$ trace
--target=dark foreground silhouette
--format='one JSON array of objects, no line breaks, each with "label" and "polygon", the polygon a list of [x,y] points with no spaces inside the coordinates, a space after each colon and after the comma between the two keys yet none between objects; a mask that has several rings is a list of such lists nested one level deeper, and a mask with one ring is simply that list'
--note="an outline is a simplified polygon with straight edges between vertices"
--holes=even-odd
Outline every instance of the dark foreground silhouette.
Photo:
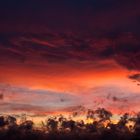
[{"label": "dark foreground silhouette", "polygon": [[72,119],[68,119],[64,118],[61,114],[59,117],[54,117],[48,118],[46,122],[44,124],[42,121],[42,126],[40,129],[36,129],[33,122],[29,120],[24,120],[26,121],[19,123],[21,124],[17,124],[16,118],[15,118],[11,116],[0,116],[0,140],[140,140],[140,115],[139,113],[131,118],[130,115],[126,113],[120,117],[119,121],[115,124],[109,119],[112,117],[112,113],[102,108],[98,109],[94,111],[90,110],[87,111],[87,119],[91,119],[96,120],[91,123],[86,123],[85,125],[84,121],[75,121]]}]

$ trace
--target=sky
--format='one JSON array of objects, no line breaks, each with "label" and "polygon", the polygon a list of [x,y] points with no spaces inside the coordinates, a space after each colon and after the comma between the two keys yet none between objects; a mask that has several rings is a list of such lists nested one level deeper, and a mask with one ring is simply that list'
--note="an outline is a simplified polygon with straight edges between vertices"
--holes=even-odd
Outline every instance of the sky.
[{"label": "sky", "polygon": [[140,10],[139,8],[140,0],[71,0],[27,0],[16,1],[4,0],[0,2],[0,113],[24,113],[22,112],[37,114],[64,112],[71,112],[79,109],[81,106],[87,108],[94,109],[101,107],[108,109],[114,113],[135,112],[139,112],[140,102],[139,104],[140,96],[140,30],[139,26],[140,22]]}]

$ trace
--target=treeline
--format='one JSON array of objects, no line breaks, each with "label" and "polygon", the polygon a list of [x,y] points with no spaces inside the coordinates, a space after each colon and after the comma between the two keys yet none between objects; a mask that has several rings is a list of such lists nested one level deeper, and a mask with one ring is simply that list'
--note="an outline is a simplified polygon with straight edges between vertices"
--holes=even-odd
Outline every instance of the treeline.
[{"label": "treeline", "polygon": [[0,140],[140,140],[140,116],[139,112],[135,117],[132,117],[127,113],[121,116],[117,123],[114,123],[111,121],[112,113],[102,108],[100,108],[96,110],[88,110],[87,113],[87,119],[94,120],[89,123],[85,123],[83,120],[79,121],[75,121],[71,118],[67,119],[62,115],[55,117],[51,117],[47,119],[45,123],[43,122],[42,121],[42,126],[40,129],[36,129],[33,122],[29,120],[26,120],[18,124],[16,118],[12,116],[0,116]]}]

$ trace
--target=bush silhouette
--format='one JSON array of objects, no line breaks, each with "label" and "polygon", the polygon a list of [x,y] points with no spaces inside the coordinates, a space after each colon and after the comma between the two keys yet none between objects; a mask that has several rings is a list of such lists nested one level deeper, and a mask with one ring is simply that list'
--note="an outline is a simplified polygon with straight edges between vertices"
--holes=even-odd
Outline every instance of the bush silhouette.
[{"label": "bush silhouette", "polygon": [[[63,115],[55,117],[51,117],[47,119],[46,123],[43,123],[43,128],[41,129],[36,129],[33,122],[29,120],[25,120],[25,121],[18,124],[16,118],[12,116],[0,116],[0,140],[67,140],[119,140],[135,140],[135,139],[139,140],[140,138],[140,116],[139,112],[136,116],[130,118],[130,115],[126,113],[120,117],[119,121],[115,124],[111,121],[112,113],[108,111],[103,108],[100,108],[96,110],[88,110],[87,113],[87,119],[93,119],[94,121],[90,123],[85,123],[84,120],[78,121],[74,121],[72,118],[70,119],[65,118]],[[133,122],[134,125],[129,127],[128,125],[129,121]]]}]

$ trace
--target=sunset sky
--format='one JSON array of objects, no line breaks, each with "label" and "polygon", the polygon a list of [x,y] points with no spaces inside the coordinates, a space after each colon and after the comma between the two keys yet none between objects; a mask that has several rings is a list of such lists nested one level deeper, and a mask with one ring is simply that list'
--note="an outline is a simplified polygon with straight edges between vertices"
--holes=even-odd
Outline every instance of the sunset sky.
[{"label": "sunset sky", "polygon": [[103,107],[112,111],[113,113],[136,112],[140,111],[140,26],[140,7],[139,9],[140,1],[138,0],[54,0],[23,0],[19,1],[13,0],[4,0],[0,2],[0,113],[21,113],[23,112],[36,114],[62,112],[68,112],[75,111],[80,106],[87,108],[94,109],[99,107]]}]

